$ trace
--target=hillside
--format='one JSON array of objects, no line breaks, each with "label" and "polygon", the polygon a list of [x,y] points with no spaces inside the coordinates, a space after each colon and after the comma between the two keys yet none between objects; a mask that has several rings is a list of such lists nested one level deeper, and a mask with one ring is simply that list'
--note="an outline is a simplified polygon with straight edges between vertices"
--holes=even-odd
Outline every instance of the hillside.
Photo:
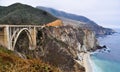
[{"label": "hillside", "polygon": [[0,6],[0,24],[45,24],[53,21],[57,19],[57,18],[53,16],[45,11],[34,8],[30,6],[18,3],[16,3],[7,7]]},{"label": "hillside", "polygon": [[15,54],[15,52],[7,50],[6,48],[0,47],[0,72],[62,72],[60,71],[59,70],[59,69],[55,67],[45,63],[38,59],[30,58],[32,59],[23,59],[19,57]]},{"label": "hillside", "polygon": [[52,8],[43,7],[41,6],[37,6],[38,9],[41,9],[46,11],[57,17],[64,17],[70,19],[79,21],[84,22],[95,24],[94,22],[83,16],[81,16],[69,13],[62,11],[57,10]]},{"label": "hillside", "polygon": [[100,26],[93,21],[83,16],[73,14],[62,11],[57,10],[52,8],[43,7],[41,6],[37,6],[38,9],[41,9],[46,11],[50,13],[56,17],[60,18],[64,23],[65,24],[69,24],[74,26],[78,26],[76,27],[80,26],[80,27],[89,29],[93,31],[96,35],[96,36],[107,35],[114,33],[115,32],[111,29],[102,27],[103,26]]}]

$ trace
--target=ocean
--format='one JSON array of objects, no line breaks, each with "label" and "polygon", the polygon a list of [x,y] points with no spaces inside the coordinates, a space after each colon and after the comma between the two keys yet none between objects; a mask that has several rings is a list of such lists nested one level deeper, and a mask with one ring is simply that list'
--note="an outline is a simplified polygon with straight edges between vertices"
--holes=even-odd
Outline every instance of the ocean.
[{"label": "ocean", "polygon": [[93,71],[94,72],[120,72],[120,29],[114,29],[118,32],[112,35],[109,35],[104,37],[100,37],[99,36],[98,41],[101,46],[106,45],[108,49],[106,51],[102,50],[101,51],[99,50],[91,55],[91,63]]}]

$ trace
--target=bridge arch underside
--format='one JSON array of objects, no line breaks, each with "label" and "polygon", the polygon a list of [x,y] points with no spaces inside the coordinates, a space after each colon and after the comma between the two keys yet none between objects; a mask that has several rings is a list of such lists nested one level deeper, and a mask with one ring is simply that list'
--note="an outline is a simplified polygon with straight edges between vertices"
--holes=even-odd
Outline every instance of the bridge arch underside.
[{"label": "bridge arch underside", "polygon": [[33,43],[31,42],[33,42],[32,39],[32,38],[29,31],[26,29],[21,30],[20,32],[18,32],[17,36],[14,40],[13,45],[14,50],[18,52],[25,53],[27,53],[30,49],[31,48]]}]

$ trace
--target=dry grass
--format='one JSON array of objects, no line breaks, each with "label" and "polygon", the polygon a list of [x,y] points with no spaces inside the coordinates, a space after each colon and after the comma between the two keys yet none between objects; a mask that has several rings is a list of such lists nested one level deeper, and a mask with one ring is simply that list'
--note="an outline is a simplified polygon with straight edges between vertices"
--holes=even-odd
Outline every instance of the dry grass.
[{"label": "dry grass", "polygon": [[47,24],[46,26],[62,26],[63,25],[61,20],[56,20],[52,22]]},{"label": "dry grass", "polygon": [[12,52],[2,48],[0,48],[0,72],[62,72],[57,68],[52,66],[41,61],[42,60],[34,59],[24,59],[20,58],[17,56]]}]

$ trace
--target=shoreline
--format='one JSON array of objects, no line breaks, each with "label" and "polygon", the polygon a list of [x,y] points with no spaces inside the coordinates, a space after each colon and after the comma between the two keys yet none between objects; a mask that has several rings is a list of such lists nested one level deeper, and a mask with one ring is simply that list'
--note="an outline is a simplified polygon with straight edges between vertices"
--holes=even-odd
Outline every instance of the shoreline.
[{"label": "shoreline", "polygon": [[93,72],[92,66],[90,60],[91,60],[90,57],[90,53],[88,52],[89,53],[85,53],[83,59],[84,66],[85,68],[85,72]]}]

